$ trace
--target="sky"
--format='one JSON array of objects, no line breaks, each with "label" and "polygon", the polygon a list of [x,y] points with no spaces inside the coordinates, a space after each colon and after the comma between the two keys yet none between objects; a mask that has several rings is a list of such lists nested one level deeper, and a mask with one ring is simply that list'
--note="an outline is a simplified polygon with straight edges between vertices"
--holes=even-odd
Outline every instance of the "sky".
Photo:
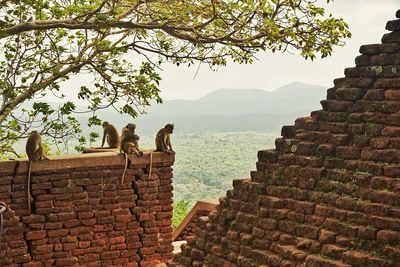
[{"label": "sky", "polygon": [[[354,59],[359,53],[359,47],[364,44],[380,43],[382,35],[387,32],[385,28],[386,22],[395,19],[395,13],[400,7],[400,0],[336,0],[327,5],[327,14],[332,13],[335,17],[344,19],[349,24],[353,37],[347,40],[345,47],[336,47],[331,57],[321,60],[307,61],[297,54],[268,53],[261,53],[257,55],[258,61],[250,65],[231,63],[217,71],[212,71],[204,63],[197,72],[199,65],[190,68],[186,66],[178,67],[172,65],[163,67],[161,74],[163,80],[160,85],[161,95],[165,100],[180,99],[196,99],[220,88],[256,88],[270,91],[295,81],[331,87],[333,86],[333,80],[344,76],[344,68],[355,66]],[[327,1],[319,0],[320,5]]]}]

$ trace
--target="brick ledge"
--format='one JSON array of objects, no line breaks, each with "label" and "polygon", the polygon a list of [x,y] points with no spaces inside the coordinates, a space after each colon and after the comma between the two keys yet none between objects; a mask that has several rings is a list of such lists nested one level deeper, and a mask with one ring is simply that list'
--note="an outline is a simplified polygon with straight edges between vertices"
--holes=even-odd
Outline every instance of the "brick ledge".
[{"label": "brick ledge", "polygon": [[[51,160],[36,161],[32,166],[32,172],[45,171],[53,171],[87,167],[87,168],[99,166],[120,166],[125,164],[125,160],[124,156],[115,151],[111,152],[105,152],[82,154],[66,156],[55,156],[49,157]],[[16,168],[16,164],[20,164],[17,169],[18,174],[25,173],[28,171],[29,166],[29,162],[27,158],[20,159],[0,161],[0,174],[13,174]],[[172,165],[175,159],[175,156],[160,152],[153,152],[153,164],[164,163],[162,164]],[[150,164],[150,154],[153,150],[144,150],[144,157],[139,158],[134,155],[128,155],[132,165],[146,165]]]}]

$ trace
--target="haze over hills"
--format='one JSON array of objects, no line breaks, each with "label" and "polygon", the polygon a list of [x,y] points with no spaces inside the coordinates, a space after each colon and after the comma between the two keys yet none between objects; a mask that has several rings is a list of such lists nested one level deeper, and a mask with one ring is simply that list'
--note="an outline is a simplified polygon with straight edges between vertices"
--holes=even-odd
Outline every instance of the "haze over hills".
[{"label": "haze over hills", "polygon": [[[280,131],[282,125],[293,124],[296,117],[309,116],[311,111],[321,109],[320,100],[326,99],[326,87],[315,85],[295,82],[271,91],[256,89],[218,89],[196,100],[172,100],[166,101],[162,104],[155,104],[146,108],[147,114],[139,116],[134,122],[137,126],[137,133],[142,134],[155,134],[165,123],[175,123],[177,133],[231,132],[255,131],[274,132]],[[114,110],[105,110],[98,113],[100,119],[113,122],[119,130],[128,122],[133,121],[129,116],[116,114]],[[90,132],[86,125],[88,113],[77,117],[81,122],[85,132]],[[101,132],[101,127],[95,126],[90,130]]]},{"label": "haze over hills", "polygon": [[295,118],[302,116],[308,116],[311,111],[321,109],[319,102],[326,97],[326,87],[295,82],[277,89],[271,92],[258,89],[219,89],[207,95],[196,100],[175,100],[167,101],[161,105],[155,105],[147,109],[147,115],[142,116],[135,121],[140,131],[147,133],[148,131],[153,132],[165,123],[170,122],[175,123],[180,132],[193,133],[210,132],[261,131],[278,131],[283,124],[293,123]]},{"label": "haze over hills", "polygon": [[[256,89],[218,89],[196,100],[172,100],[166,101],[162,104],[154,104],[146,109],[147,114],[141,115],[133,121],[128,115],[121,115],[111,109],[99,111],[97,116],[103,120],[111,122],[120,130],[128,122],[136,122],[138,134],[154,134],[166,123],[175,123],[177,133],[181,133],[230,132],[256,131],[273,132],[279,131],[284,124],[293,124],[296,117],[308,116],[311,111],[321,109],[320,100],[326,99],[326,87],[315,85],[295,82],[271,91]],[[88,113],[76,114],[85,134],[93,131],[102,132],[101,126],[93,126],[90,130],[87,126],[87,118],[91,115]],[[56,108],[61,103],[48,103]]]},{"label": "haze over hills", "polygon": [[[256,89],[218,89],[196,100],[172,100],[166,101],[162,104],[155,104],[146,108],[147,114],[141,115],[133,121],[128,115],[121,115],[110,109],[101,111],[97,114],[100,119],[112,122],[119,130],[128,122],[134,122],[137,126],[138,135],[153,135],[166,123],[176,123],[176,133],[191,134],[196,134],[208,132],[241,132],[246,131],[279,132],[283,124],[293,124],[295,119],[302,116],[309,116],[311,111],[321,109],[320,100],[326,99],[326,87],[315,85],[295,82],[271,91]],[[102,133],[101,126],[87,127],[87,120],[90,114],[84,113],[75,115],[81,124],[85,136],[92,131]],[[48,103],[56,108],[61,103]],[[31,108],[32,102],[26,105]]]}]

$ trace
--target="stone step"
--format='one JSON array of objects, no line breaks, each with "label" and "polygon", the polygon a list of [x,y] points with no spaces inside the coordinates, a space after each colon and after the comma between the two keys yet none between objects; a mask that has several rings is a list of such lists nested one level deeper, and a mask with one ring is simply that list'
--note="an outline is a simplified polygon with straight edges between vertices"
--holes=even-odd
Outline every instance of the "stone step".
[{"label": "stone step", "polygon": [[324,192],[326,193],[333,192],[340,195],[347,195],[349,196],[353,194],[358,188],[356,184],[350,183],[343,183],[335,180],[331,180],[326,178],[319,179],[321,180],[316,181],[315,188],[316,191]]},{"label": "stone step", "polygon": [[377,266],[394,266],[392,261],[390,260],[384,259],[380,257],[372,255],[369,252],[357,250],[347,250],[347,251],[343,253],[342,257],[343,261],[349,264],[356,266],[372,266],[370,267]]},{"label": "stone step", "polygon": [[251,171],[250,173],[251,181],[259,183],[267,183],[269,179],[269,177],[266,173],[265,171]]},{"label": "stone step", "polygon": [[383,253],[388,256],[389,259],[393,260],[394,263],[400,263],[400,247],[396,246],[384,246]]},{"label": "stone step", "polygon": [[276,197],[286,199],[292,199],[288,201],[301,201],[308,200],[308,193],[311,191],[294,186],[295,187],[290,186],[270,185],[268,185],[266,189],[267,194],[273,197]]},{"label": "stone step", "polygon": [[191,266],[192,261],[191,258],[186,256],[182,255],[182,253],[179,253],[174,255],[174,260],[172,262],[168,263],[167,264],[168,267],[176,267]]},{"label": "stone step", "polygon": [[275,247],[275,251],[281,256],[286,259],[298,262],[302,262],[306,259],[309,254],[309,253],[299,249],[297,247],[290,245],[276,245]]},{"label": "stone step", "polygon": [[[340,78],[334,79],[334,84],[335,88],[346,88],[344,87],[353,88],[370,88],[374,85],[375,81],[375,79],[371,78],[352,78],[342,77],[344,78]],[[379,88],[381,87],[377,87],[375,88]]]},{"label": "stone step", "polygon": [[[270,209],[284,209],[302,214],[312,214],[316,202],[320,204],[316,206],[315,215],[318,216],[340,219],[342,223],[349,224],[350,229],[356,227],[360,232],[358,236],[360,238],[369,239],[373,237],[374,233],[374,229],[389,229],[397,231],[400,230],[400,211],[388,205],[359,200],[349,196],[347,197],[342,195],[315,191],[311,192],[306,190],[302,191],[296,187],[268,185],[267,190],[267,195],[262,195],[258,197],[258,206]],[[298,198],[303,198],[307,201],[302,201]],[[303,210],[308,207],[310,211]],[[370,228],[368,226],[372,224]]]},{"label": "stone step", "polygon": [[187,242],[185,245],[185,243],[180,246],[181,252],[180,254],[183,256],[189,256],[190,258],[190,254],[193,247],[188,245]]},{"label": "stone step", "polygon": [[352,101],[336,100],[321,100],[320,102],[323,109],[323,110],[331,112],[345,112],[349,111],[349,108],[354,104]]},{"label": "stone step", "polygon": [[258,151],[258,159],[260,162],[267,163],[273,163],[277,162],[279,153],[276,149],[269,149],[265,150],[262,150]]},{"label": "stone step", "polygon": [[275,257],[276,253],[272,253],[274,252],[268,250],[252,249],[250,253],[249,257],[253,258],[256,262],[266,264],[271,264],[274,262],[281,260],[280,257]]},{"label": "stone step", "polygon": [[[323,167],[323,160],[321,157],[315,156],[308,156],[296,155],[294,159],[294,165],[297,165],[301,167],[306,167],[319,168]],[[320,146],[318,146],[317,149],[317,154],[318,152],[318,148],[320,148]]]},{"label": "stone step", "polygon": [[316,118],[310,117],[302,117],[296,119],[295,123],[296,133],[298,130],[315,131],[318,129],[318,120],[317,122]]},{"label": "stone step", "polygon": [[320,266],[327,267],[351,267],[352,265],[347,264],[339,260],[335,260],[331,259],[330,258],[320,254],[316,254],[318,255],[310,255],[306,258],[305,263],[307,267],[322,267]]},{"label": "stone step", "polygon": [[295,137],[296,133],[296,127],[293,125],[286,125],[281,128],[281,135],[283,138],[287,138],[291,139]]},{"label": "stone step", "polygon": [[346,248],[341,247],[336,244],[325,244],[327,245],[323,245],[321,249],[321,254],[324,255],[325,255],[331,258],[337,259],[341,259],[343,253],[347,251]]},{"label": "stone step", "polygon": [[[346,112],[331,112],[320,109],[322,110],[313,111],[311,112],[312,116],[315,116],[318,120],[318,121],[337,122],[344,122],[348,120],[348,113]],[[336,88],[332,88],[334,89],[336,90]],[[336,95],[336,91],[335,92]]]},{"label": "stone step", "polygon": [[389,54],[398,53],[396,52],[400,51],[400,45],[398,44],[372,44],[368,45],[362,45],[360,48],[359,52],[364,55],[377,55],[382,53],[383,54]]},{"label": "stone step", "polygon": [[291,151],[291,147],[293,143],[293,139],[285,138],[276,138],[275,141],[275,147],[279,152],[280,153],[290,153]]},{"label": "stone step", "polygon": [[[316,253],[320,251],[321,243],[322,242],[316,241],[317,240],[301,237],[296,237],[295,240],[295,246],[300,249],[312,253]],[[327,233],[321,230],[324,230],[322,229],[321,229],[318,235],[319,235],[319,239],[321,239],[320,237],[324,234],[326,235]],[[336,233],[332,233],[333,235]],[[325,241],[327,240],[323,240],[321,241]]]},{"label": "stone step", "polygon": [[316,149],[318,145],[317,143],[313,142],[297,142],[291,146],[291,152],[297,155],[310,156],[315,156],[316,154]]},{"label": "stone step", "polygon": [[400,31],[400,19],[398,19],[396,20],[388,21],[386,25],[386,30],[391,31]]},{"label": "stone step", "polygon": [[265,190],[265,184],[263,183],[256,182],[251,179],[234,179],[233,182],[234,191],[234,195],[238,196],[242,201],[252,202],[253,201],[255,196],[261,195]]},{"label": "stone step", "polygon": [[[361,188],[353,194],[353,198],[359,198],[358,202],[363,207],[359,210],[363,211],[367,209],[366,213],[376,215],[380,215],[384,216],[389,215],[389,206],[394,206],[398,207],[400,204],[400,198],[399,194],[385,189],[383,190],[377,190]],[[384,209],[380,211],[376,209],[376,207]]]},{"label": "stone step", "polygon": [[[299,132],[295,139],[292,143],[295,144],[298,142],[311,142],[320,144],[325,143],[331,143],[332,138],[333,134],[331,132],[327,131],[302,131],[304,132]],[[322,122],[325,123],[327,122]]]}]

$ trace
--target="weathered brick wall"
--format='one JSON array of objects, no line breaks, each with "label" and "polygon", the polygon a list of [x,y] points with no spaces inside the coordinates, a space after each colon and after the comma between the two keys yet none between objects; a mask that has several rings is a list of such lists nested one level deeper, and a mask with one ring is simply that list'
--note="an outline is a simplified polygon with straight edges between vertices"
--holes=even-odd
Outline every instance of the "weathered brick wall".
[{"label": "weathered brick wall", "polygon": [[195,235],[198,230],[198,222],[201,217],[208,216],[212,211],[216,210],[216,207],[219,202],[218,199],[212,199],[210,200],[198,200],[186,216],[175,230],[173,236],[174,241],[179,241],[186,240],[191,237]]},{"label": "weathered brick wall", "polygon": [[133,158],[122,185],[121,180],[124,164],[124,158],[114,152],[105,153],[53,158],[49,161],[34,162],[32,166],[32,175],[31,192],[33,199],[31,210],[27,207],[27,176],[28,164],[27,160],[11,161],[0,161],[0,201],[4,201],[9,209],[4,215],[3,233],[0,242],[0,266],[31,266],[149,266],[172,259],[173,255],[171,217],[172,219],[172,167],[175,158],[162,153],[154,153],[152,173],[149,178],[149,152],[141,159]]},{"label": "weathered brick wall", "polygon": [[[334,87],[328,90],[327,100],[321,101],[323,109],[312,113],[310,117],[296,119],[295,126],[282,127],[282,138],[276,139],[276,149],[258,151],[257,171],[251,172],[251,179],[233,181],[233,188],[221,199],[216,211],[200,220],[199,225],[201,229],[175,257],[171,266],[312,266],[400,266],[400,30],[400,20],[388,22],[386,29],[393,32],[383,35],[382,44],[361,46],[361,55],[356,58],[356,67],[345,69],[345,77],[334,81]],[[400,18],[400,11],[395,15]]]},{"label": "weathered brick wall", "polygon": [[196,213],[185,227],[180,233],[174,241],[181,241],[186,240],[190,237],[195,236],[196,232],[196,231],[198,228],[198,222],[200,218],[201,217],[208,216],[210,212],[211,211],[205,210],[200,210],[196,212]]}]

